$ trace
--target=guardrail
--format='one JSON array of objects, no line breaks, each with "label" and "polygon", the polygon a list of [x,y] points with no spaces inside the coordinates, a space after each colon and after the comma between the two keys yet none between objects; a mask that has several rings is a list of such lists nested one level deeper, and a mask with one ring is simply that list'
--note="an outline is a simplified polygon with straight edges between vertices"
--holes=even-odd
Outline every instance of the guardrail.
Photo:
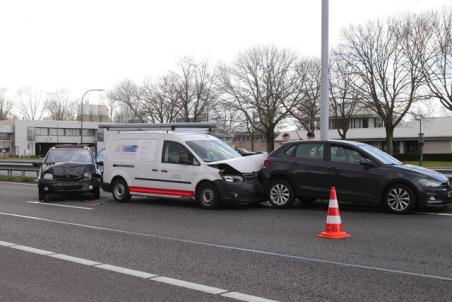
[{"label": "guardrail", "polygon": [[32,166],[34,165],[32,164],[38,161],[13,160],[0,160],[0,171],[7,171],[7,176],[12,176],[14,171],[15,172],[20,172],[22,177],[25,177],[27,172],[31,173],[35,173],[38,177],[39,167]]}]

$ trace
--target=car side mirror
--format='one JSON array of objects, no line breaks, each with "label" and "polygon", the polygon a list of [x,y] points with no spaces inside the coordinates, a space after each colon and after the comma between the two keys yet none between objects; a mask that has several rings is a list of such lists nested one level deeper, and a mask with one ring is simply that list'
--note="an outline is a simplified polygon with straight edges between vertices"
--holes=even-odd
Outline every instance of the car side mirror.
[{"label": "car side mirror", "polygon": [[44,164],[41,162],[34,162],[32,163],[33,167],[40,167]]},{"label": "car side mirror", "polygon": [[375,167],[376,165],[372,160],[368,159],[361,159],[360,162],[361,165],[368,167]]},{"label": "car side mirror", "polygon": [[104,166],[104,162],[102,161],[100,161],[96,163],[98,166]]},{"label": "car side mirror", "polygon": [[180,160],[180,164],[187,165],[193,165],[193,159],[189,160],[191,159],[184,158],[181,158]]}]

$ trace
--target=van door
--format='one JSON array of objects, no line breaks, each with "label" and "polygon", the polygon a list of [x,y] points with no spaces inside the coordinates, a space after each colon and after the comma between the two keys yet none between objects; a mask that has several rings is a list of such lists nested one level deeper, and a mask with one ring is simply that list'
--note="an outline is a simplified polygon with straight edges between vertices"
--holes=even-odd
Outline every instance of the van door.
[{"label": "van door", "polygon": [[136,158],[135,165],[134,181],[133,186],[128,187],[131,193],[147,193],[145,191],[149,188],[155,188],[157,185],[156,181],[159,176],[159,163],[158,152],[161,147],[161,141],[157,139],[146,139],[140,141],[139,151]]},{"label": "van door", "polygon": [[155,184],[154,188],[149,188],[148,193],[157,195],[194,198],[195,194],[194,189],[193,176],[194,168],[200,165],[191,152],[183,145],[179,143],[171,141],[164,141],[161,155],[161,159],[156,176],[153,180]]}]

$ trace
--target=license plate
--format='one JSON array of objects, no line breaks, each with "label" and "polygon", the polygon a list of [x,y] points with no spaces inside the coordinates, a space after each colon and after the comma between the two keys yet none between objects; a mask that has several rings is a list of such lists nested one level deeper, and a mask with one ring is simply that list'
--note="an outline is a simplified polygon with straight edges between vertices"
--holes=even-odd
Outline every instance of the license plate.
[{"label": "license plate", "polygon": [[452,191],[449,191],[448,193],[448,197],[451,198],[452,198]]}]

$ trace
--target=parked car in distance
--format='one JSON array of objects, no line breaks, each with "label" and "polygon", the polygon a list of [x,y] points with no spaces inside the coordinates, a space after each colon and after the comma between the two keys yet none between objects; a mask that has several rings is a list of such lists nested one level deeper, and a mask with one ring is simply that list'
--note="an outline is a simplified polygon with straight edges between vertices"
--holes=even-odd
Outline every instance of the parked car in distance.
[{"label": "parked car in distance", "polygon": [[257,173],[262,168],[265,156],[258,155],[243,157],[223,141],[207,134],[152,131],[124,131],[120,132],[112,132],[107,144],[104,162],[104,170],[102,187],[104,191],[112,192],[114,199],[120,202],[127,202],[131,196],[150,196],[168,198],[195,199],[201,207],[208,209],[216,209],[226,202],[233,203],[250,203],[263,201],[263,190],[257,178]]},{"label": "parked car in distance", "polygon": [[91,193],[97,200],[100,196],[100,188],[101,180],[99,171],[97,165],[89,148],[83,147],[53,147],[47,153],[43,162],[39,164],[40,168],[38,175],[38,189],[40,201],[46,201],[46,195],[53,193],[58,194],[81,193]]},{"label": "parked car in distance", "polygon": [[404,164],[381,150],[367,144],[349,141],[326,141],[314,140],[289,143],[282,146],[269,155],[260,174],[260,178],[266,187],[269,201],[275,208],[282,208],[289,207],[297,197],[306,201],[318,199],[327,199],[332,186],[336,187],[339,199],[344,200],[384,204],[389,211],[400,214],[408,213],[418,206],[423,207],[443,207],[452,201],[452,189],[447,177],[434,171],[420,167]]},{"label": "parked car in distance", "polygon": [[248,156],[255,155],[256,153],[243,148],[235,148],[235,149],[240,155],[244,156]]}]

